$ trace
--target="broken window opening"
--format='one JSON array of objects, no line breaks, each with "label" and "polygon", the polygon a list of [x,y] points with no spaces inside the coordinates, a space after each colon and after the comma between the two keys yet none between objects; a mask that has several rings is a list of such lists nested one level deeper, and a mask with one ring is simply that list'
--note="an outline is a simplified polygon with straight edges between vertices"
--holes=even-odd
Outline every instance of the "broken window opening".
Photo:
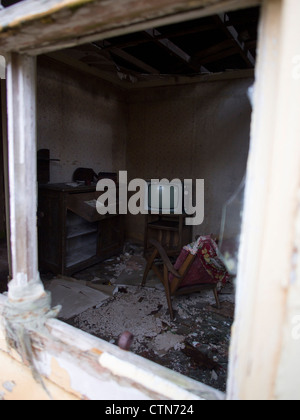
[{"label": "broken window opening", "polygon": [[[249,65],[236,51],[220,54],[230,35],[224,28],[224,22],[209,17],[198,20],[164,27],[143,33],[135,33],[49,53],[38,57],[38,148],[42,151],[48,150],[47,160],[52,156],[61,160],[50,163],[50,184],[41,186],[39,191],[40,257],[45,288],[51,292],[54,304],[63,304],[60,319],[80,329],[116,345],[123,332],[128,330],[135,336],[131,349],[135,353],[222,391],[226,392],[228,353],[231,328],[234,316],[234,285],[232,280],[222,291],[221,300],[223,305],[221,309],[214,308],[214,295],[209,292],[174,299],[176,322],[170,322],[167,303],[162,284],[156,276],[152,275],[147,289],[140,289],[145,267],[144,248],[141,242],[144,218],[128,216],[126,220],[96,221],[96,210],[83,206],[95,200],[94,176],[100,172],[129,169],[139,178],[201,178],[205,160],[199,164],[196,156],[201,157],[201,135],[206,134],[205,146],[213,154],[208,126],[197,127],[196,120],[202,117],[196,110],[205,105],[210,94],[208,86],[200,78],[205,77],[217,98],[208,107],[218,107],[213,119],[218,134],[228,130],[225,107],[232,124],[240,125],[242,133],[233,140],[241,146],[241,137],[244,143],[239,157],[228,140],[226,159],[242,161],[228,177],[240,176],[235,183],[220,171],[211,182],[208,175],[206,181],[215,183],[212,187],[226,192],[219,198],[210,198],[210,206],[215,207],[215,213],[204,227],[198,227],[186,237],[185,246],[198,235],[212,234],[219,240],[224,255],[230,251],[236,262],[241,224],[241,210],[244,197],[239,197],[237,212],[232,210],[233,200],[221,227],[223,206],[236,191],[245,171],[248,154],[251,109],[247,96],[248,89],[253,83],[254,70],[248,71]],[[82,150],[74,129],[84,133],[82,121],[86,124],[89,120],[90,143],[96,152],[99,146],[94,140],[92,106],[99,107],[103,125],[110,127],[104,135],[103,160],[76,155],[74,150]],[[168,123],[160,122],[159,127],[154,126],[157,119],[165,120],[170,105],[173,110],[173,124],[176,128],[175,117],[182,118],[180,135],[184,137],[193,124],[193,139],[188,146],[194,155],[183,161],[178,137],[166,130]],[[203,35],[202,24],[210,34],[215,27],[214,42],[218,44],[218,54],[211,56],[214,47],[202,41],[201,49],[206,53],[192,52],[201,58],[190,67],[183,59],[187,41],[191,52]],[[67,127],[53,141],[45,125],[49,103],[54,115],[65,120],[58,125]],[[79,185],[73,177],[74,170],[84,165],[93,171],[92,177],[85,181],[88,186]],[[124,140],[120,131],[126,130],[125,107],[130,116],[131,132],[128,136],[132,142],[127,147],[127,156],[122,155]],[[229,65],[240,72],[236,83],[228,81],[226,73],[221,77],[213,73],[226,70]],[[168,44],[174,53],[177,44],[177,60],[169,57],[170,49],[166,52],[165,33],[173,40]],[[224,21],[244,21],[240,13],[224,14]],[[236,105],[230,96],[234,91],[239,97],[239,115],[236,120],[233,116]],[[259,9],[246,10],[247,16],[252,15],[253,27],[258,23]],[[252,27],[247,36],[252,55],[256,54],[254,42],[249,40],[257,32]],[[154,33],[153,56],[143,53],[143,48],[148,47]],[[139,107],[142,124],[148,124],[141,141],[138,114]],[[120,224],[127,225],[127,240],[123,247]],[[186,110],[182,109],[181,97],[185,102],[186,90],[192,97],[193,104],[185,103]],[[93,102],[98,83],[106,93],[99,94],[99,102]],[[56,108],[60,102],[71,114],[63,116]],[[80,92],[86,107],[76,106],[76,97]],[[94,265],[102,252],[109,252],[104,262]],[[111,143],[118,157],[107,159],[105,153],[110,153]],[[168,161],[167,171],[158,155],[165,153]],[[177,147],[178,155],[167,156],[171,147]],[[118,121],[118,131],[109,121],[112,117]],[[151,94],[147,84],[152,84],[157,93]],[[180,168],[178,158],[181,164],[181,173],[175,172],[172,166]],[[112,83],[96,82],[96,76]],[[61,247],[64,247],[65,260],[61,260]],[[51,274],[51,268],[58,273],[57,278]],[[105,101],[110,112],[103,111]],[[217,88],[225,91],[218,97]],[[197,65],[199,80],[195,81]],[[231,130],[226,139],[234,137]],[[56,245],[48,241],[49,234]],[[160,129],[166,134],[161,139]],[[208,163],[205,174],[210,172]],[[179,83],[173,80],[175,73]],[[160,61],[155,55],[159,51]],[[153,134],[145,135],[151,129]],[[134,159],[139,163],[135,168]]]}]

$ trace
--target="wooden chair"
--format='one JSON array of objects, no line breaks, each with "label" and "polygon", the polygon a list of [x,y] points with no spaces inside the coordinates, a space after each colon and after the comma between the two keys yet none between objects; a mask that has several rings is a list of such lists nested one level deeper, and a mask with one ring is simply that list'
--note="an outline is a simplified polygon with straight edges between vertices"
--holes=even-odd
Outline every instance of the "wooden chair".
[{"label": "wooden chair", "polygon": [[[166,251],[158,241],[151,239],[150,242],[154,249],[152,254],[148,260],[142,283],[143,288],[146,284],[147,278],[151,268],[161,281],[164,286],[166,294],[171,320],[174,320],[174,313],[172,305],[172,296],[195,293],[204,290],[212,290],[215,297],[217,307],[220,308],[220,303],[217,289],[221,279],[215,279],[212,275],[208,273],[206,269],[201,270],[199,257],[199,253],[194,255],[190,253],[186,252],[183,263],[178,268],[178,261],[180,264],[180,259],[178,259],[176,265],[173,265]],[[189,280],[189,276],[195,263],[198,264],[198,268],[199,278],[195,279],[195,277],[191,283]],[[159,265],[156,261],[159,257],[162,261],[163,271],[159,270]],[[224,265],[224,279],[227,280],[227,272]]]}]

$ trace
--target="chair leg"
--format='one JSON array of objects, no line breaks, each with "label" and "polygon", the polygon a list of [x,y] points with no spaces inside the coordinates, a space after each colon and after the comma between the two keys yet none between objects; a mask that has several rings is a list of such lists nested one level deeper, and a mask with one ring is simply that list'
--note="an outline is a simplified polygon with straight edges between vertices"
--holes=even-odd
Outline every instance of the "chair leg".
[{"label": "chair leg", "polygon": [[168,274],[168,270],[166,266],[164,266],[164,284],[167,300],[170,316],[171,321],[175,320],[174,319],[174,311],[173,311],[171,295],[169,281]]},{"label": "chair leg", "polygon": [[216,287],[213,289],[216,302],[217,308],[220,309],[221,307],[219,298],[218,294],[217,287]]},{"label": "chair leg", "polygon": [[154,262],[156,257],[157,257],[158,253],[159,252],[155,249],[153,253],[149,259],[146,266],[142,282],[141,286],[144,287],[146,284],[147,278],[150,271]]}]

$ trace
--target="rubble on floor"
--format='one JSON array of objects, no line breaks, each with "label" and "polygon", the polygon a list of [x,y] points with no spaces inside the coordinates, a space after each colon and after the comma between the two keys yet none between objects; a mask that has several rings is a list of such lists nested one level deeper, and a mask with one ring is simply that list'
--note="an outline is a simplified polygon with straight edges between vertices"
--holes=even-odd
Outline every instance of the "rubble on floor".
[{"label": "rubble on floor", "polygon": [[[102,263],[89,268],[88,269],[76,274],[74,277],[79,280],[91,281],[106,284],[112,284],[124,286],[138,286],[141,284],[146,263],[146,262],[143,256],[143,248],[134,244],[126,243],[123,254],[111,258]],[[147,287],[160,287],[161,284],[158,278],[153,274],[149,274],[147,281]]]},{"label": "rubble on floor", "polygon": [[229,344],[234,311],[234,287],[229,283],[220,294],[221,306],[220,310],[214,307],[215,302],[213,293],[208,291],[191,295],[175,297],[174,302],[175,320],[171,323],[163,287],[154,275],[144,289],[140,287],[146,262],[137,248],[118,256],[74,276],[86,286],[91,287],[105,285],[112,288],[114,292],[107,295],[103,301],[92,307],[64,321],[80,329],[116,345],[121,334],[128,330],[134,337],[131,347],[132,352],[178,372],[222,391],[226,390]]},{"label": "rubble on floor", "polygon": [[[108,300],[99,308],[90,309],[67,321],[78,328],[116,345],[120,335],[125,331],[129,331],[135,336],[130,350],[135,353],[192,378],[224,391],[226,386],[228,355],[232,318],[208,311],[208,306],[214,303],[213,298],[206,292],[189,296],[177,297],[174,301],[174,308],[176,316],[174,323],[170,321],[164,292],[160,290],[145,288],[128,287]],[[191,352],[185,352],[186,348],[193,347],[199,354]],[[213,363],[209,364],[203,362],[203,358],[211,359]],[[225,302],[227,306],[234,305],[230,302]]]},{"label": "rubble on floor", "polygon": [[[72,278],[60,276],[55,278],[49,273],[42,276],[46,289],[51,291],[53,307],[62,303],[63,308],[59,316],[60,319],[80,329],[116,345],[121,334],[128,330],[134,336],[130,350],[141,356],[222,391],[226,390],[229,345],[234,312],[234,287],[230,283],[220,293],[221,309],[216,309],[213,293],[205,291],[197,294],[175,297],[173,305],[176,319],[171,323],[163,286],[154,274],[149,273],[146,288],[140,287],[146,262],[143,257],[143,248],[133,244],[126,244],[123,254],[110,259],[77,274]],[[7,290],[7,255],[4,243],[2,260],[6,262],[3,271],[3,291]]]}]

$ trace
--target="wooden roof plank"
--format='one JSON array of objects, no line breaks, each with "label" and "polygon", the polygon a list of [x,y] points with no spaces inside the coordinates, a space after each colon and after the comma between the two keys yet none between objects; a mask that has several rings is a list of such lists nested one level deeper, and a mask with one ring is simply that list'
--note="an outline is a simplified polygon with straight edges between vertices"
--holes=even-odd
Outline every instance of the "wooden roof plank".
[{"label": "wooden roof plank", "polygon": [[113,54],[119,57],[138,68],[150,74],[158,74],[161,72],[160,71],[134,56],[121,49],[117,48],[113,48],[109,51]]},{"label": "wooden roof plank", "polygon": [[236,45],[241,56],[249,68],[254,68],[255,66],[256,61],[252,54],[251,53],[247,48],[244,42],[239,41],[239,35],[237,31],[234,26],[227,26],[227,14],[225,13],[220,13],[215,17],[218,22],[219,22],[221,27],[223,31],[227,36],[235,41]]},{"label": "wooden roof plank", "polygon": [[197,73],[210,73],[204,66],[193,63],[192,57],[167,38],[161,38],[161,33],[155,29],[151,29],[144,32],[160,46],[177,58],[186,65],[190,68]]}]

